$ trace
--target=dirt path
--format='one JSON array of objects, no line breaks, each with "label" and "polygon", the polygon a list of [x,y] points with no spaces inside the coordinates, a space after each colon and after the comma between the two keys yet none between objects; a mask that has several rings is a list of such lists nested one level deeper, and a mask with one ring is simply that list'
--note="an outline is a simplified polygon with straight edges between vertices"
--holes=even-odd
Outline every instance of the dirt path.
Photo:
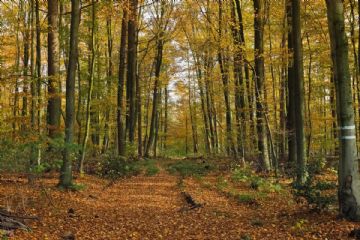
[{"label": "dirt path", "polygon": [[[331,229],[322,233],[307,231],[304,238],[296,232],[291,231],[291,227],[300,219],[306,218],[286,205],[287,198],[280,206],[275,198],[255,206],[240,204],[210,188],[203,187],[196,179],[186,179],[182,187],[193,196],[196,201],[206,204],[201,208],[188,211],[178,211],[186,205],[181,195],[181,189],[178,178],[164,173],[151,177],[140,176],[119,181],[105,189],[104,188],[109,182],[92,177],[86,177],[76,182],[87,185],[85,190],[78,192],[63,192],[53,187],[56,183],[56,178],[44,180],[44,189],[34,189],[25,184],[18,184],[0,183],[0,194],[19,196],[15,198],[1,198],[1,205],[10,205],[19,209],[23,207],[28,213],[32,213],[41,217],[40,221],[28,224],[33,228],[32,232],[16,231],[14,239],[60,239],[63,234],[69,232],[74,233],[77,239],[182,239],[309,239],[344,239],[347,233],[335,235],[331,233]],[[306,219],[304,225],[323,224],[323,230],[332,224],[340,224],[334,221],[333,216],[321,216],[322,222],[317,221],[314,214],[314,222]]]}]

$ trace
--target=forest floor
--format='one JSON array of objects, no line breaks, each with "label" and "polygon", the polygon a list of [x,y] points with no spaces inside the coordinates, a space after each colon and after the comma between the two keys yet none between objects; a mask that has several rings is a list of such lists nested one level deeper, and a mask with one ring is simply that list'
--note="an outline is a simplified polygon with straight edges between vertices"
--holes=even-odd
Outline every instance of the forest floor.
[{"label": "forest floor", "polygon": [[[31,186],[27,183],[26,177],[22,175],[0,175],[0,207],[26,215],[39,216],[39,220],[26,220],[26,224],[30,227],[32,231],[16,230],[9,239],[67,239],[63,236],[72,234],[78,239],[215,239],[237,239],[242,240],[269,239],[348,239],[349,232],[360,225],[336,218],[337,214],[336,208],[319,213],[309,210],[305,203],[297,203],[290,192],[289,179],[281,179],[280,183],[283,188],[279,191],[269,191],[263,192],[251,189],[246,182],[231,183],[231,191],[237,191],[237,199],[226,194],[226,189],[230,189],[231,179],[226,174],[219,176],[219,173],[211,173],[205,176],[186,177],[182,178],[177,175],[170,174],[162,169],[157,175],[153,176],[140,175],[111,182],[94,176],[86,176],[76,179],[77,183],[86,186],[82,191],[64,191],[56,188],[58,175],[54,174],[42,176],[35,185]],[[190,209],[184,199],[182,192],[186,192],[197,202],[201,204],[199,208]],[[329,174],[328,178],[335,180],[335,176]]]}]

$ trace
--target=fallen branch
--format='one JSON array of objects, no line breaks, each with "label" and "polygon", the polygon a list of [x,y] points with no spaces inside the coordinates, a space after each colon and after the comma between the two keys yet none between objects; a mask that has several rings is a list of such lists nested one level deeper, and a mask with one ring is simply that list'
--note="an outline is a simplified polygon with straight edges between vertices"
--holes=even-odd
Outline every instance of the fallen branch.
[{"label": "fallen branch", "polygon": [[39,220],[39,218],[35,216],[22,216],[8,211],[0,208],[0,229],[5,230],[14,230],[19,229],[28,230],[32,230],[22,221],[27,220]]},{"label": "fallen branch", "polygon": [[7,230],[23,229],[24,230],[31,230],[30,228],[23,223],[18,220],[16,220],[13,218],[8,217],[0,214],[0,229]]},{"label": "fallen branch", "polygon": [[0,208],[0,216],[7,217],[15,219],[24,219],[39,220],[39,218],[35,216],[22,216],[11,213],[5,210],[1,210]]},{"label": "fallen branch", "polygon": [[[186,209],[190,210],[202,207],[203,205],[204,204],[197,203],[189,193],[185,192],[181,192],[181,194],[184,198],[187,204],[188,204],[188,208]],[[186,210],[184,209],[183,209],[181,210]]]}]

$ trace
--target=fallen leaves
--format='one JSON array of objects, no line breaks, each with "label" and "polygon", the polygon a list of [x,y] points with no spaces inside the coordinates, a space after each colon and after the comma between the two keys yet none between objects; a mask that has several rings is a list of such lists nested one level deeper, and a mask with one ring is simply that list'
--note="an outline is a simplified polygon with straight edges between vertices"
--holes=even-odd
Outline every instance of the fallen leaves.
[{"label": "fallen leaves", "polygon": [[[139,176],[122,180],[107,188],[103,189],[107,182],[98,178],[87,176],[78,180],[82,184],[86,185],[86,189],[79,192],[73,192],[61,191],[54,187],[57,181],[57,176],[40,180],[46,189],[48,196],[44,195],[39,186],[32,187],[21,181],[13,181],[0,182],[0,192],[5,196],[15,196],[11,198],[0,198],[0,206],[8,206],[14,209],[21,209],[27,213],[39,216],[41,221],[35,222],[28,222],[33,231],[15,231],[15,239],[71,239],[71,235],[76,239],[206,239],[258,239],[346,239],[350,231],[360,225],[342,220],[336,220],[336,211],[330,211],[319,214],[306,211],[293,201],[290,193],[286,190],[280,193],[268,193],[267,197],[258,198],[259,206],[255,208],[250,207],[246,204],[241,204],[210,187],[215,185],[216,176],[203,177],[202,181],[208,184],[202,184],[197,178],[186,178],[180,190],[177,177],[162,173],[153,177]],[[181,196],[181,191],[185,191],[204,206],[201,208],[183,212],[178,211],[186,204]],[[243,193],[255,191],[244,185],[238,185],[237,190]]]}]

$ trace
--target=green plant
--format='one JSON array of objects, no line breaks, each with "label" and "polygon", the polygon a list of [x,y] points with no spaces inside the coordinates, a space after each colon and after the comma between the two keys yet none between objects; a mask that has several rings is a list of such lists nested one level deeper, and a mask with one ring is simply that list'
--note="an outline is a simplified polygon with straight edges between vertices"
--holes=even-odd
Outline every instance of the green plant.
[{"label": "green plant", "polygon": [[82,184],[73,184],[69,189],[72,191],[81,191],[86,189],[86,185]]},{"label": "green plant", "polygon": [[182,160],[176,162],[169,165],[168,164],[167,171],[171,174],[178,174],[183,177],[190,176],[201,176],[205,175],[214,168],[213,167],[212,165],[208,163],[198,163],[194,161],[186,160]]},{"label": "green plant", "polygon": [[252,176],[250,179],[250,188],[255,189],[253,190],[258,190],[260,186],[266,185],[265,184],[266,181],[262,178],[258,176]]},{"label": "green plant", "polygon": [[234,197],[237,201],[239,203],[252,204],[256,203],[256,198],[252,195],[246,194],[242,194],[236,193],[234,196]]},{"label": "green plant", "polygon": [[[75,183],[70,186],[66,188],[62,187],[63,186],[58,185],[58,188],[61,190],[69,190],[74,192],[81,191],[86,189],[86,185],[82,184],[77,184]],[[45,190],[42,190],[42,194],[46,195],[47,194]]]},{"label": "green plant", "polygon": [[231,174],[231,179],[236,182],[245,182],[249,180],[250,177],[251,179],[252,173],[251,169],[247,168],[237,168],[233,170]]},{"label": "green plant", "polygon": [[216,187],[218,190],[222,191],[226,188],[227,188],[229,184],[227,180],[222,176],[221,176],[217,178]]},{"label": "green plant", "polygon": [[252,237],[250,235],[246,234],[244,236],[243,234],[240,238],[240,240],[252,240]]},{"label": "green plant", "polygon": [[138,163],[134,161],[127,161],[126,158],[119,156],[111,155],[106,158],[101,167],[101,174],[103,177],[114,178],[128,177],[130,176],[139,175],[141,172],[141,165]]},{"label": "green plant", "polygon": [[323,191],[336,188],[336,185],[332,183],[321,181],[315,181],[313,175],[309,175],[305,183],[301,185],[294,183],[292,192],[295,198],[303,198],[306,200],[309,207],[310,208],[317,211],[321,211],[327,208],[331,204],[335,203],[336,199],[333,195],[326,195]]},{"label": "green plant", "polygon": [[152,164],[147,164],[146,166],[145,164],[146,171],[146,175],[149,176],[153,176],[157,174],[158,174],[158,173],[160,170],[156,165]]},{"label": "green plant", "polygon": [[309,173],[314,174],[320,174],[324,168],[326,163],[326,162],[325,158],[319,158],[308,162],[307,166],[308,170]]}]

